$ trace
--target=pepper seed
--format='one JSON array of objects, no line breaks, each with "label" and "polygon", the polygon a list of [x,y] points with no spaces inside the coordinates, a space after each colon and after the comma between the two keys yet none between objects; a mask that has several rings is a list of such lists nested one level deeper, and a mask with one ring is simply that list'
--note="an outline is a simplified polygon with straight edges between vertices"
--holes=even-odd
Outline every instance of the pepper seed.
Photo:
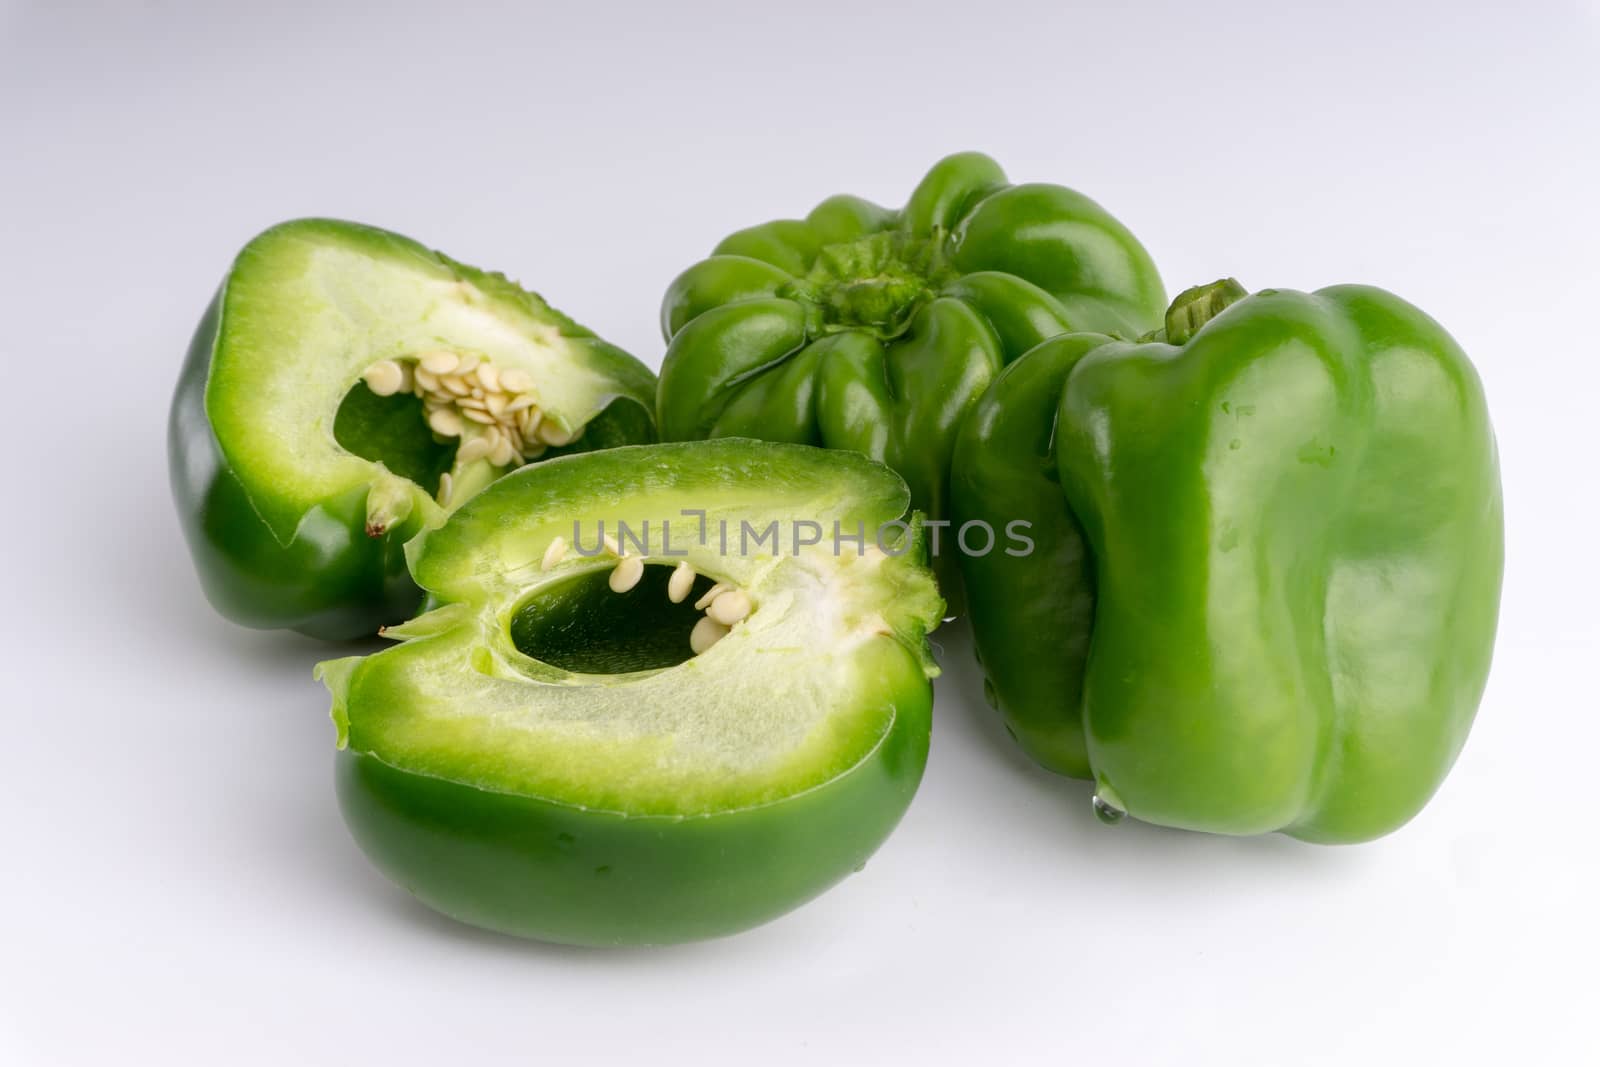
[{"label": "pepper seed", "polygon": [[733,587],[725,583],[715,583],[702,597],[697,600],[694,606],[696,610],[703,611],[720,596],[724,593],[730,591]]},{"label": "pepper seed", "polygon": [[420,368],[434,375],[445,375],[454,371],[460,362],[456,354],[449,351],[440,350],[429,352],[421,356],[418,361]]},{"label": "pepper seed", "polygon": [[565,555],[567,550],[567,543],[564,537],[558,536],[551,541],[542,558],[540,568],[542,572],[547,572],[555,567]]},{"label": "pepper seed", "polygon": [[679,603],[686,599],[694,584],[696,573],[687,561],[681,561],[676,567],[669,579],[667,591],[670,602]]},{"label": "pepper seed", "polygon": [[400,390],[404,382],[404,374],[399,364],[391,360],[384,360],[371,366],[364,372],[363,379],[370,390],[378,396],[388,396],[393,395]]},{"label": "pepper seed", "polygon": [[706,610],[706,616],[725,626],[730,627],[746,618],[752,609],[750,598],[741,590],[734,589],[719,595]]},{"label": "pepper seed", "polygon": [[456,464],[463,465],[486,457],[492,452],[492,445],[486,436],[480,434],[464,441],[457,451],[456,456]]},{"label": "pepper seed", "polygon": [[729,633],[729,628],[708,617],[702,617],[690,633],[690,650],[697,655],[705,652]]},{"label": "pepper seed", "polygon": [[612,571],[608,580],[611,591],[618,593],[624,593],[635,587],[643,576],[644,566],[643,558],[636,556],[628,556],[623,558]]},{"label": "pepper seed", "polygon": [[542,421],[536,431],[539,440],[549,446],[556,447],[567,445],[576,439],[576,434],[566,431],[553,422]]},{"label": "pepper seed", "polygon": [[460,435],[463,427],[462,420],[455,410],[448,408],[439,408],[428,415],[428,424],[433,431],[447,437]]}]

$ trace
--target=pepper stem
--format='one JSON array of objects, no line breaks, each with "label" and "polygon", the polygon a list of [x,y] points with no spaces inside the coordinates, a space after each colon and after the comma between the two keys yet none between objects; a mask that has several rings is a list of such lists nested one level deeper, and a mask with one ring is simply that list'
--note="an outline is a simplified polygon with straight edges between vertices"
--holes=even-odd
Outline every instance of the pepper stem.
[{"label": "pepper stem", "polygon": [[1165,316],[1165,339],[1168,344],[1183,345],[1208,322],[1232,304],[1249,295],[1247,290],[1233,278],[1226,278],[1212,283],[1193,287],[1182,292],[1174,299]]}]

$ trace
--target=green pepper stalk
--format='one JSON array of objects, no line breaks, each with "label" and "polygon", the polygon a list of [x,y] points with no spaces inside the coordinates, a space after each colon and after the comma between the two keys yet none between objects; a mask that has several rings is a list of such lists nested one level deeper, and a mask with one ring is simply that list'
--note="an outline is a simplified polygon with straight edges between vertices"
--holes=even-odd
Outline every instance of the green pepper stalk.
[{"label": "green pepper stalk", "polygon": [[[659,423],[664,440],[744,436],[854,450],[889,464],[908,481],[916,505],[936,523],[947,519],[948,464],[960,422],[1002,367],[1048,337],[1078,329],[1134,338],[1157,325],[1166,302],[1160,278],[1148,254],[1127,229],[1091,200],[1059,185],[1011,184],[993,159],[965,152],[936,163],[899,212],[848,195],[826,199],[802,220],[778,220],[734,233],[672,283],[662,303],[662,329],[669,342],[657,395]],[[955,596],[953,566],[940,567],[947,594]]]}]

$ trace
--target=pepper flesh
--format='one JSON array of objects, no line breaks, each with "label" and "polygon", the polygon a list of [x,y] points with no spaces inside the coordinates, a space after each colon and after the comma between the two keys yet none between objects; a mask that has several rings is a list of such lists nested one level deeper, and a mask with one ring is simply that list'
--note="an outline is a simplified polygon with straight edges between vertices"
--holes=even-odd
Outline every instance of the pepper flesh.
[{"label": "pepper flesh", "polygon": [[1315,842],[1354,842],[1380,836],[1410,820],[1436,790],[1465,741],[1486,679],[1496,624],[1503,556],[1502,507],[1495,445],[1479,381],[1464,353],[1435,321],[1391,294],[1361,285],[1244,295],[1221,284],[1184,293],[1169,314],[1166,338],[1138,344],[1072,334],[1041,345],[1002,374],[963,431],[952,480],[957,517],[1033,520],[1039,549],[1033,556],[964,559],[975,636],[994,700],[1021,744],[1045,767],[1094,780],[1102,807],[1165,825],[1234,834],[1280,831]]}]

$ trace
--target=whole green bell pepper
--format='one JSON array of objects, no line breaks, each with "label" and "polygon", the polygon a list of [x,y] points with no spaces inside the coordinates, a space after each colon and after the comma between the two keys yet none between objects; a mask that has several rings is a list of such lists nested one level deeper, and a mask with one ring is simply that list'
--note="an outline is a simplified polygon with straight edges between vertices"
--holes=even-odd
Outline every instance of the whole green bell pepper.
[{"label": "whole green bell pepper", "polygon": [[1074,329],[1134,337],[1158,325],[1166,298],[1152,259],[1129,231],[1091,200],[1065,187],[1042,184],[1011,185],[997,163],[982,154],[964,152],[936,163],[899,212],[848,195],[826,199],[803,220],[778,220],[734,233],[672,283],[662,304],[662,327],[669,344],[661,372],[657,411],[663,440],[742,436],[855,450],[886,463],[907,479],[915,505],[937,523],[945,519],[949,457],[961,419],[1003,366],[1044,339]]},{"label": "whole green bell pepper", "polygon": [[[424,903],[462,921],[521,936],[578,944],[666,943],[728,934],[770,919],[804,902],[861,866],[896,824],[915,792],[928,752],[933,664],[926,639],[942,611],[904,483],[888,469],[857,455],[747,439],[616,448],[531,466],[499,480],[408,546],[412,572],[431,595],[434,611],[384,633],[404,643],[371,656],[330,661],[318,669],[334,696],[340,806],[352,833],[373,862]],[[884,550],[814,539],[815,527],[892,532]]]},{"label": "whole green bell pepper", "polygon": [[[259,235],[242,250],[196,330],[172,403],[168,439],[171,481],[177,508],[203,588],[218,612],[249,627],[291,629],[332,640],[363,636],[412,615],[422,596],[406,572],[402,545],[487,482],[527,460],[653,439],[654,377],[649,370],[503,277],[458,263],[396,234],[352,223],[310,219],[281,224]],[[450,362],[459,373],[420,371],[424,359]]]},{"label": "whole green bell pepper", "polygon": [[990,697],[1019,743],[1046,768],[1094,780],[1101,814],[1232,835],[1279,831],[1317,842],[1357,842],[1390,832],[1419,812],[1452,765],[1470,728],[1489,668],[1502,574],[1502,511],[1496,451],[1480,383],[1464,353],[1436,322],[1392,294],[1362,286],[1249,294],[1230,281],[1185,292],[1170,308],[1163,333],[1139,344],[1079,333],[1046,341],[1001,373],[964,428],[952,466],[952,500],[957,521],[1030,522],[1033,552],[962,557],[970,615]]}]

